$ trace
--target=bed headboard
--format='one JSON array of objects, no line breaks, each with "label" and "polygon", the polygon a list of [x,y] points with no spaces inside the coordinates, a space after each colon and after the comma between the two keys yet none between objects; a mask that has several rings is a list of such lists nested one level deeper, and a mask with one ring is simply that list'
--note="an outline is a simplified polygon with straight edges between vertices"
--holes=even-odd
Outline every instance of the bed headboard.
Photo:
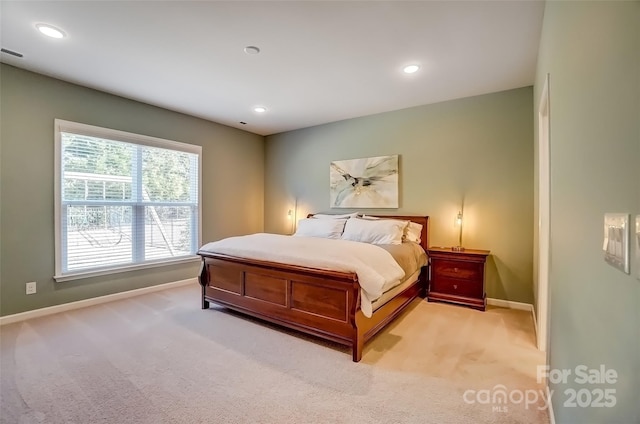
[{"label": "bed headboard", "polygon": [[[421,245],[426,252],[429,246],[429,216],[421,216],[399,215],[371,215],[367,214],[367,216],[371,216],[373,217],[393,219],[408,220],[422,225],[421,238]],[[307,217],[309,218],[313,216],[313,214],[308,214]]]}]

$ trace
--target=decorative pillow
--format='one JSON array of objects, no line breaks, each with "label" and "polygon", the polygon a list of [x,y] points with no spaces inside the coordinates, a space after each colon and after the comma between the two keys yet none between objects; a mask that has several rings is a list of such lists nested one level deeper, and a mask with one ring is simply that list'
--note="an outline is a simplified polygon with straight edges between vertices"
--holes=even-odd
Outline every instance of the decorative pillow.
[{"label": "decorative pillow", "polygon": [[353,212],[355,213],[345,214],[336,215],[330,214],[315,214],[311,217],[313,218],[320,219],[345,219],[354,218],[358,216],[358,212]]},{"label": "decorative pillow", "polygon": [[340,239],[347,219],[319,219],[307,218],[299,220],[294,236],[317,237],[336,239]]},{"label": "decorative pillow", "polygon": [[368,243],[375,244],[401,244],[405,228],[409,221],[405,221],[390,219],[384,219],[374,220],[355,218],[347,220],[342,237],[342,239]]},{"label": "decorative pillow", "polygon": [[420,244],[421,240],[422,225],[414,222],[409,222],[405,230],[404,236],[404,240]]}]

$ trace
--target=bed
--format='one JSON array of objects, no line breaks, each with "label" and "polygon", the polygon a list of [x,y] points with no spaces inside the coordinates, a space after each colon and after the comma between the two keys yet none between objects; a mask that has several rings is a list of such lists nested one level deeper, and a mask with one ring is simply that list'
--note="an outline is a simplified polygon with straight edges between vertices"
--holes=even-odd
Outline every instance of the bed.
[{"label": "bed", "polygon": [[[198,281],[202,288],[201,309],[208,309],[211,301],[236,311],[347,346],[351,347],[353,362],[361,361],[364,344],[400,314],[416,298],[426,296],[428,272],[426,263],[410,276],[406,276],[402,282],[372,302],[372,308],[363,308],[368,293],[362,287],[357,272],[304,266],[283,261],[248,258],[231,250],[207,251],[207,244],[198,253],[202,258]],[[426,253],[428,245],[428,216],[380,216],[377,218],[410,221],[422,226],[418,243]],[[290,236],[275,236],[293,239],[298,238]]]}]

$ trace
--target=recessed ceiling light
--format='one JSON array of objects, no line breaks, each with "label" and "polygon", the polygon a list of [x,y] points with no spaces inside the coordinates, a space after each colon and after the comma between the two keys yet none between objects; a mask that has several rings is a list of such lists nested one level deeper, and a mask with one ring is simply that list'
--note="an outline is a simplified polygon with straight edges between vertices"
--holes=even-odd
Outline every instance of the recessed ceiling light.
[{"label": "recessed ceiling light", "polygon": [[65,33],[61,30],[50,25],[46,24],[37,24],[36,27],[41,33],[47,36],[54,38],[60,39],[65,37]]},{"label": "recessed ceiling light", "polygon": [[414,73],[418,71],[420,67],[417,65],[408,65],[403,68],[403,71],[408,74],[410,74]]},{"label": "recessed ceiling light", "polygon": [[254,55],[259,53],[260,51],[260,49],[258,47],[254,46],[248,46],[244,48],[244,52],[247,54],[249,54]]},{"label": "recessed ceiling light", "polygon": [[255,106],[253,110],[258,113],[263,113],[267,111],[268,110],[264,107],[260,106],[256,107]]}]

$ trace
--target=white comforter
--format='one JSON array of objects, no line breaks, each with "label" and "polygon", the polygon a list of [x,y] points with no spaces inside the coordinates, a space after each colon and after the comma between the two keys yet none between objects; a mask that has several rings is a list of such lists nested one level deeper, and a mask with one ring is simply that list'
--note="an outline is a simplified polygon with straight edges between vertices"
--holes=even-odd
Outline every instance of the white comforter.
[{"label": "white comforter", "polygon": [[389,253],[380,247],[375,245],[351,241],[310,237],[288,236],[273,234],[260,233],[245,236],[233,237],[205,244],[198,253],[217,253],[237,257],[283,263],[313,268],[351,272],[356,272],[361,288],[361,309],[366,317],[372,317],[372,302],[404,277],[405,273]]}]

